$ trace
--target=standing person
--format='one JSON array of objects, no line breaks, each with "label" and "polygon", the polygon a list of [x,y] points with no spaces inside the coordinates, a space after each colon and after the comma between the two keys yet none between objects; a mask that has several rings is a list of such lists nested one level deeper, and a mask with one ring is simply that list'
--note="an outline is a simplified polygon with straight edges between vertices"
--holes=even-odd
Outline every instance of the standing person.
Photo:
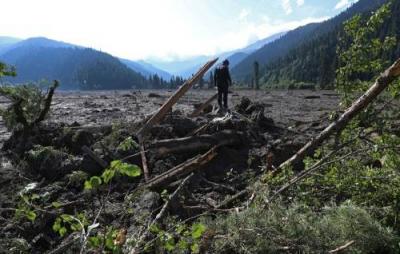
[{"label": "standing person", "polygon": [[214,74],[214,84],[218,89],[218,102],[220,109],[224,109],[227,110],[228,108],[228,89],[232,84],[232,82],[229,70],[229,62],[227,59],[223,61],[222,65],[218,66]]}]

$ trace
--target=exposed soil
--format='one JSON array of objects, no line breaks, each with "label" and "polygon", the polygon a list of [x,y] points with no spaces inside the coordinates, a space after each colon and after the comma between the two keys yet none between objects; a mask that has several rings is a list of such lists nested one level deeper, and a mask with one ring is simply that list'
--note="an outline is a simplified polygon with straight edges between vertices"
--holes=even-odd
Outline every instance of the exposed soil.
[{"label": "exposed soil", "polygon": [[[70,244],[69,249],[74,252],[74,244],[69,237],[60,237],[52,229],[55,218],[63,213],[73,214],[84,211],[90,219],[94,219],[97,210],[104,209],[98,220],[102,225],[110,225],[118,229],[126,229],[127,239],[137,239],[137,234],[159,210],[162,201],[159,193],[164,189],[174,190],[177,185],[173,181],[139,194],[134,189],[144,183],[143,177],[133,179],[117,178],[111,188],[99,192],[106,197],[106,206],[99,201],[94,193],[83,190],[83,180],[75,175],[79,168],[87,177],[102,174],[103,168],[80,149],[86,145],[107,163],[131,156],[126,162],[142,165],[137,146],[123,151],[117,146],[128,137],[136,138],[135,134],[147,118],[160,107],[173,91],[104,91],[98,92],[58,92],[53,100],[51,116],[45,123],[32,131],[28,137],[17,133],[10,135],[2,125],[0,129],[0,142],[4,144],[0,177],[0,238],[8,240],[0,243],[8,252],[22,248],[34,253],[41,253],[59,248],[65,244]],[[242,190],[258,175],[269,167],[267,158],[269,153],[273,153],[273,162],[275,166],[290,156],[328,123],[329,113],[337,109],[338,97],[331,91],[240,91],[230,93],[231,114],[220,113],[215,109],[201,117],[193,118],[188,117],[196,105],[205,101],[213,95],[215,91],[192,91],[183,98],[161,124],[151,129],[145,146],[150,150],[146,154],[152,177],[161,174],[187,161],[193,157],[206,152],[215,145],[219,145],[216,149],[217,156],[192,178],[186,192],[169,208],[169,212],[183,219],[217,207],[229,197]],[[38,215],[34,223],[24,220],[16,221],[14,208],[22,205],[18,194],[25,189],[25,193],[35,193],[39,199],[31,202]],[[179,139],[195,137],[207,142],[196,149],[168,153],[163,155],[155,149],[163,142],[174,148],[191,141]],[[59,208],[50,210],[52,202],[66,204]],[[232,138],[228,145],[220,145],[221,140]],[[124,247],[126,253],[130,248],[126,240]],[[8,103],[2,100],[0,107]]]}]

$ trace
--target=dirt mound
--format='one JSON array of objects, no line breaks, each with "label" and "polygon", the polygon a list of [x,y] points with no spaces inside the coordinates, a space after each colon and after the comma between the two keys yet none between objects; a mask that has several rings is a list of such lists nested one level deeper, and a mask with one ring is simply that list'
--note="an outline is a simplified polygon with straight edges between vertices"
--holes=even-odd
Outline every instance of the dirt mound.
[{"label": "dirt mound", "polygon": [[[166,212],[181,219],[186,219],[206,211],[218,211],[224,201],[242,190],[267,167],[267,154],[275,153],[274,164],[277,165],[293,153],[305,141],[291,142],[292,133],[275,125],[273,120],[265,115],[265,105],[243,98],[234,111],[222,113],[211,112],[200,117],[190,118],[178,110],[168,115],[161,124],[151,128],[144,144],[148,167],[150,171],[150,181],[146,183],[142,177],[133,178],[116,175],[109,184],[95,190],[85,189],[83,184],[91,177],[101,176],[104,180],[105,168],[116,163],[124,166],[127,171],[132,164],[143,165],[140,146],[136,133],[146,120],[112,126],[86,127],[75,124],[45,124],[39,125],[29,133],[15,132],[3,146],[3,150],[13,164],[12,176],[21,172],[30,179],[25,179],[18,184],[2,190],[7,193],[20,192],[14,199],[1,198],[0,207],[0,238],[9,239],[7,243],[0,242],[1,246],[7,249],[24,249],[32,253],[41,253],[66,246],[68,250],[79,251],[82,241],[81,232],[72,227],[72,222],[63,221],[68,232],[60,233],[57,222],[59,218],[68,213],[93,224],[107,225],[126,233],[126,241],[120,244],[127,251],[132,248],[131,240],[137,241],[158,212],[163,199],[164,189],[171,194],[180,185],[185,177],[190,176],[177,199],[170,203]],[[18,207],[20,217],[14,220],[15,212],[9,207]],[[107,227],[93,228],[93,234],[101,233]]]}]

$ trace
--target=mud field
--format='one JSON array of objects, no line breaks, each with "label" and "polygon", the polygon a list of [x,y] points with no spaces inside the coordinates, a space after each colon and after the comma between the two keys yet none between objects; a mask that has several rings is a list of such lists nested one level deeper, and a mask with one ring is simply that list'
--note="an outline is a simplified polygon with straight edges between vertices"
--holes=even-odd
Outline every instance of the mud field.
[{"label": "mud field", "polygon": [[[167,209],[169,214],[184,220],[205,211],[217,212],[222,208],[229,208],[227,201],[252,183],[256,177],[271,166],[266,158],[272,153],[274,157],[273,165],[277,165],[287,159],[317,133],[327,126],[330,113],[338,108],[338,97],[333,91],[235,91],[229,95],[230,113],[226,114],[210,107],[202,116],[191,118],[187,116],[194,111],[194,105],[198,105],[214,95],[215,91],[193,91],[182,98],[160,125],[152,127],[145,142],[147,161],[151,176],[147,183],[142,176],[134,179],[116,178],[108,189],[99,189],[96,195],[83,188],[83,183],[89,176],[99,176],[111,161],[124,160],[130,164],[143,165],[138,146],[121,149],[121,145],[128,139],[137,141],[137,131],[154,112],[172,95],[172,91],[112,91],[90,92],[57,92],[53,100],[50,118],[29,133],[8,133],[5,127],[1,125],[2,162],[0,172],[0,254],[4,249],[18,251],[22,248],[30,253],[44,253],[48,251],[59,251],[67,245],[70,254],[79,252],[79,235],[75,232],[66,237],[55,234],[53,225],[58,215],[82,212],[91,220],[96,219],[102,225],[110,225],[127,235],[121,246],[126,254],[132,251],[131,242],[139,242],[135,248],[140,248],[140,240],[147,239],[152,236],[137,234],[144,231],[162,206],[161,189],[176,190],[176,184],[189,182],[184,193]],[[21,211],[35,211],[34,223],[23,217],[15,221],[16,207]],[[22,192],[36,198],[25,202],[17,194]],[[84,146],[96,154],[103,162],[94,161]],[[52,207],[53,202],[62,203],[60,207]],[[7,101],[1,100],[1,107],[7,106]],[[138,216],[131,217],[132,211]],[[95,197],[104,197],[96,201]]]},{"label": "mud field", "polygon": [[[87,126],[95,126],[104,125],[121,122],[128,122],[141,119],[155,111],[172,95],[172,91],[112,91],[84,92],[74,91],[72,92],[58,91],[53,100],[51,115],[49,121],[60,122],[71,124],[75,122]],[[299,131],[304,135],[311,131],[308,127],[315,125],[328,114],[337,109],[338,103],[338,96],[332,91],[313,91],[307,90],[285,91],[263,91],[239,90],[229,94],[229,107],[231,108],[239,103],[242,97],[248,97],[253,101],[265,104],[265,115],[273,119],[277,125]],[[205,101],[213,95],[215,91],[211,90],[203,91],[192,91],[182,98],[174,108],[174,110],[179,110],[185,113],[192,112],[195,104],[201,103]],[[9,137],[9,134],[0,120],[0,145]],[[5,107],[9,102],[0,99],[0,107]],[[216,100],[212,105],[217,105]]]}]

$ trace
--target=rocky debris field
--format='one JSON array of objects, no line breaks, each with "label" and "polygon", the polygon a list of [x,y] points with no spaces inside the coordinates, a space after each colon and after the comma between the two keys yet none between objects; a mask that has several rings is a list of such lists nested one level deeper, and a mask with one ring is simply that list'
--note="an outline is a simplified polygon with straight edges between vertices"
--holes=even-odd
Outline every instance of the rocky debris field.
[{"label": "rocky debris field", "polygon": [[[160,124],[152,127],[143,143],[143,150],[136,134],[147,120],[171,95],[173,91],[58,92],[53,100],[52,111],[48,120],[35,128],[28,134],[19,132],[8,133],[3,126],[0,130],[2,149],[2,162],[0,173],[0,253],[76,253],[83,252],[96,253],[101,249],[126,253],[157,252],[152,244],[157,239],[152,226],[163,227],[169,219],[191,223],[200,215],[206,213],[215,214],[243,207],[242,200],[231,198],[252,183],[264,170],[271,170],[292,155],[313,136],[327,125],[330,113],[337,108],[338,96],[331,91],[305,91],[235,91],[230,94],[230,111],[221,113],[216,107],[210,106],[199,117],[189,117],[194,108],[212,96],[216,91],[192,91],[185,95]],[[147,182],[143,170],[144,157],[149,172]],[[198,248],[206,248],[206,243],[199,241]],[[1,106],[6,106],[8,101],[0,101]]]}]

